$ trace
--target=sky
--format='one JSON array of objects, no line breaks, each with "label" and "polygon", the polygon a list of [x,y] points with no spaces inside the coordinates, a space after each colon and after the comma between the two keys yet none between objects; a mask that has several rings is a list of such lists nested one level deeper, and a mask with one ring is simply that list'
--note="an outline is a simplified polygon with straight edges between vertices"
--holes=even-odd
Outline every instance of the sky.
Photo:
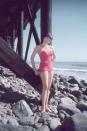
[{"label": "sky", "polygon": [[[54,48],[56,56],[56,61],[77,61],[75,62],[82,61],[87,61],[87,1],[85,0],[52,0],[52,28],[53,40],[52,44]],[[37,17],[35,21],[35,25],[39,35],[40,35],[40,11],[37,12]],[[28,35],[29,30],[29,26],[28,24],[26,28],[24,31],[24,52],[25,52]],[[29,60],[32,52],[35,46],[36,45],[32,34],[32,37],[29,50],[28,56],[28,60]],[[39,61],[39,57],[37,54],[34,60]]]},{"label": "sky", "polygon": [[85,0],[53,0],[53,4],[52,21],[53,25],[52,26],[54,38],[53,45],[54,45],[57,56],[57,60],[64,61],[87,61],[87,1]]}]

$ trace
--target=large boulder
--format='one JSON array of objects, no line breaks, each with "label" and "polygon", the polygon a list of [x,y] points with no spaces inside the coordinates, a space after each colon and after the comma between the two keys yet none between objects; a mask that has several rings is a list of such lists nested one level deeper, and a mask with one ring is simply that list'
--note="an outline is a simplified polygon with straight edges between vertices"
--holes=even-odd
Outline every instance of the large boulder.
[{"label": "large boulder", "polygon": [[61,98],[61,102],[58,107],[58,110],[63,110],[70,115],[72,115],[76,113],[80,113],[80,111],[77,107],[76,109],[76,104],[73,100],[68,97],[64,97],[66,98]]},{"label": "large boulder", "polygon": [[65,131],[87,131],[87,116],[83,115],[83,113],[78,113],[70,117],[66,118],[62,124],[62,130]]},{"label": "large boulder", "polygon": [[33,114],[33,113],[30,107],[26,102],[27,101],[22,100],[18,101],[18,102],[14,104],[12,109],[14,114],[20,119],[23,119],[27,117],[31,117]]}]

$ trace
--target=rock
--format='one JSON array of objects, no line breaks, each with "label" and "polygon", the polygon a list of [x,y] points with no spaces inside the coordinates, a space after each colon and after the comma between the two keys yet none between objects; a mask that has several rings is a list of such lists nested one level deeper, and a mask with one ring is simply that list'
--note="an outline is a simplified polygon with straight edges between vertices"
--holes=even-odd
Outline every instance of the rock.
[{"label": "rock", "polygon": [[49,120],[51,119],[49,114],[46,112],[42,113],[42,114],[39,120],[38,121],[39,123],[43,123],[43,124],[47,125]]},{"label": "rock", "polygon": [[87,131],[87,117],[81,113],[78,113],[74,115],[65,119],[62,125],[62,127],[63,131]]},{"label": "rock", "polygon": [[76,103],[70,98],[68,97],[65,97],[61,98],[61,103],[63,104],[70,105],[74,105],[74,107]]},{"label": "rock", "polygon": [[24,117],[23,119],[19,119],[19,121],[18,121],[20,125],[24,126],[25,125],[33,126],[34,124],[34,116],[30,117]]},{"label": "rock", "polygon": [[87,95],[87,87],[83,93],[85,95]]},{"label": "rock", "polygon": [[41,123],[35,123],[34,127],[38,129],[38,128],[42,127],[43,124]]},{"label": "rock", "polygon": [[67,112],[63,110],[59,110],[59,117],[61,120],[62,121],[66,118],[71,116],[67,113],[65,113]]},{"label": "rock", "polygon": [[87,82],[84,80],[79,81],[82,83],[80,84],[84,84],[82,85],[87,86]]},{"label": "rock", "polygon": [[65,87],[64,89],[63,87],[63,92],[71,93],[70,92],[70,88],[69,87]]},{"label": "rock", "polygon": [[72,76],[69,76],[68,78],[68,82],[72,84],[78,84],[78,81],[76,80],[77,79]]},{"label": "rock", "polygon": [[16,119],[10,118],[7,122],[7,124],[13,125],[14,126],[18,126],[19,125]]},{"label": "rock", "polygon": [[51,119],[48,123],[49,126],[52,131],[56,129],[57,127],[61,125],[60,120],[58,118],[55,118]]},{"label": "rock", "polygon": [[34,119],[34,123],[38,123],[38,122],[40,118],[40,116],[36,115],[35,115]]},{"label": "rock", "polygon": [[37,131],[50,131],[50,130],[47,125],[45,125],[41,127],[36,130]]},{"label": "rock", "polygon": [[0,131],[33,131],[35,129],[33,127],[23,126],[14,126],[10,124],[0,124]]},{"label": "rock", "polygon": [[78,85],[76,86],[75,86],[71,88],[70,87],[70,91],[78,91],[79,89]]},{"label": "rock", "polygon": [[60,76],[60,84],[62,81],[63,84],[67,83],[67,79],[63,76]]},{"label": "rock", "polygon": [[77,108],[78,108],[82,111],[87,111],[87,103],[83,101],[79,101],[81,102],[77,103]]},{"label": "rock", "polygon": [[[61,112],[61,109],[59,112],[59,117],[62,122],[64,120],[66,116],[65,117],[65,113]],[[64,110],[64,112],[65,112],[65,111]]]},{"label": "rock", "polygon": [[22,100],[18,101],[18,102],[14,104],[12,109],[14,114],[20,119],[24,119],[24,117],[27,118],[25,117],[30,117],[34,114],[33,113],[29,106],[24,100]]},{"label": "rock", "polygon": [[68,97],[72,99],[73,101],[77,103],[78,101],[76,97],[71,94],[68,93]]},{"label": "rock", "polygon": [[58,101],[53,98],[55,97],[52,97],[49,102],[49,104],[54,106],[58,106]]},{"label": "rock", "polygon": [[69,113],[67,114],[72,115],[76,113],[80,113],[80,111],[77,107],[76,109],[76,103],[71,99],[67,97],[63,98],[61,98],[61,102],[58,107],[58,110],[63,110],[67,112],[65,113]]},{"label": "rock", "polygon": [[4,88],[10,88],[10,83],[7,78],[3,78],[3,80],[2,78],[0,82],[1,84]]},{"label": "rock", "polygon": [[82,114],[84,114],[87,118],[87,111],[83,111]]},{"label": "rock", "polygon": [[86,102],[87,100],[87,96],[85,95],[84,94],[83,98]]},{"label": "rock", "polygon": [[80,90],[76,91],[77,90],[73,91],[72,90],[71,94],[78,98],[81,98],[82,95]]},{"label": "rock", "polygon": [[59,80],[57,79],[58,80],[53,79],[52,83],[52,87],[54,90],[58,90],[59,84]]},{"label": "rock", "polygon": [[51,104],[50,107],[51,108],[53,113],[56,114],[58,113],[57,109],[57,105],[52,106]]}]

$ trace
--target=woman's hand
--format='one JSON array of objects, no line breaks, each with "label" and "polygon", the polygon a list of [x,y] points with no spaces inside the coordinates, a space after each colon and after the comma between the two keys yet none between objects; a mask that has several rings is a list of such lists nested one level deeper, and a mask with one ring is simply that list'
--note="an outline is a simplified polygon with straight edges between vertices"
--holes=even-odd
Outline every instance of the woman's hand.
[{"label": "woman's hand", "polygon": [[35,75],[39,75],[39,71],[36,69],[34,69]]}]

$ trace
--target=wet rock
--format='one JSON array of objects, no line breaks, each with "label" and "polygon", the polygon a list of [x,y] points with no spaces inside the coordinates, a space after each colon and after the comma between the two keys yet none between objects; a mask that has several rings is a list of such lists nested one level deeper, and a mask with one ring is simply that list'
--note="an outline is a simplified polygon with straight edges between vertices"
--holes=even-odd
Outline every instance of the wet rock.
[{"label": "wet rock", "polygon": [[62,127],[63,131],[87,131],[87,117],[81,113],[78,113],[74,115],[65,119],[62,125]]},{"label": "wet rock", "polygon": [[23,100],[22,100],[18,101],[18,102],[14,104],[12,109],[14,114],[20,119],[24,119],[24,117],[27,118],[25,117],[30,117],[34,114],[33,113],[31,109],[27,103]]}]

